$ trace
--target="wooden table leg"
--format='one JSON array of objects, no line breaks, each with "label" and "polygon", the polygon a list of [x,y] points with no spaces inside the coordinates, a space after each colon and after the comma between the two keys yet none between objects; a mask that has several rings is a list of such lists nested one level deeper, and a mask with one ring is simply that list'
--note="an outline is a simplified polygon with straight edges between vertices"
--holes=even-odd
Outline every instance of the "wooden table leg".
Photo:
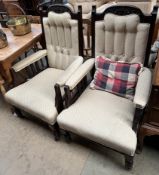
[{"label": "wooden table leg", "polygon": [[7,92],[6,91],[3,85],[4,85],[5,82],[4,81],[1,75],[0,76],[0,90],[3,95]]},{"label": "wooden table leg", "polygon": [[4,79],[7,83],[11,83],[12,82],[12,78],[10,70],[11,66],[11,64],[9,63],[0,63],[0,73]]}]

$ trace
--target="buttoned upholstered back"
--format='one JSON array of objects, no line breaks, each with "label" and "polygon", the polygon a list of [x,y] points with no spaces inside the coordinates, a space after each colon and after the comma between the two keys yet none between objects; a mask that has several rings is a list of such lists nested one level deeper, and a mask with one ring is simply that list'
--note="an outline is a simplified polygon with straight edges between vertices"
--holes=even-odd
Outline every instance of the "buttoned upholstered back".
[{"label": "buttoned upholstered back", "polygon": [[[55,68],[64,70],[65,69],[73,62],[77,55],[78,56],[83,54],[81,53],[79,47],[80,49],[79,43],[83,44],[82,43],[82,33],[79,34],[79,25],[79,21],[71,18],[71,14],[69,12],[59,13],[58,13],[51,11],[48,13],[48,17],[44,17],[43,20],[43,25],[46,43],[47,52],[48,54],[48,60],[49,66]],[[81,28],[82,30],[82,25]]]},{"label": "buttoned upholstered back", "polygon": [[[145,59],[150,51],[150,45],[152,38],[152,29],[154,26],[154,18],[150,15],[148,20],[148,17],[146,22],[146,15],[145,17],[139,9],[135,10],[136,8],[134,7],[114,6],[107,9],[103,14],[101,20],[100,19],[98,15],[98,20],[96,20],[94,24],[95,30],[95,39],[91,41],[95,44],[94,48],[95,52],[94,51],[94,56],[102,55],[106,55],[107,56],[113,60],[118,60],[128,62],[134,62],[145,63]],[[126,12],[124,16],[124,8]],[[120,13],[120,10],[122,10],[122,13]],[[137,14],[134,14],[136,10]],[[153,18],[150,20],[151,16]]]}]

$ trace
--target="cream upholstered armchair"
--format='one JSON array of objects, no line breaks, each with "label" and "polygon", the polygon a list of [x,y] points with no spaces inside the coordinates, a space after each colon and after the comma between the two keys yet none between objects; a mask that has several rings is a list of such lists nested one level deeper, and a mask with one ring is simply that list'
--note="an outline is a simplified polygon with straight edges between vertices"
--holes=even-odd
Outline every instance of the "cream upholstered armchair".
[{"label": "cream upholstered armchair", "polygon": [[[67,95],[66,104],[67,108],[60,113],[57,119],[60,128],[66,131],[68,139],[70,137],[70,133],[74,133],[81,136],[117,151],[125,156],[125,166],[127,169],[131,169],[133,164],[133,159],[135,154],[137,143],[137,131],[139,122],[141,119],[148,100],[151,87],[151,71],[147,68],[146,68],[150,51],[150,45],[152,38],[152,33],[155,21],[157,11],[156,7],[151,15],[145,16],[138,8],[126,6],[113,6],[108,8],[105,12],[96,14],[94,7],[92,15],[92,39],[93,49],[92,53],[93,57],[99,55],[109,55],[110,60],[116,61],[115,64],[129,64],[122,62],[137,63],[141,63],[145,66],[139,75],[133,98],[131,100],[108,92],[94,89],[91,89],[90,86],[84,86],[87,88],[83,93],[83,89],[78,91],[79,99],[75,96],[72,97],[72,93],[77,86],[79,87],[84,80],[89,72],[94,73],[94,59],[90,59],[80,66],[73,76],[66,82],[65,89]],[[107,65],[102,69],[106,69],[102,71],[107,75]],[[110,73],[110,77],[113,77],[113,65]],[[104,84],[106,80],[103,79],[101,84]],[[108,84],[108,89],[112,87]],[[100,74],[99,78],[101,78]]]},{"label": "cream upholstered armchair", "polygon": [[12,68],[15,72],[19,72],[25,69],[31,65],[32,70],[39,68],[37,62],[43,58],[43,57],[47,56],[47,68],[26,82],[10,90],[5,94],[5,98],[9,104],[11,104],[15,112],[18,116],[22,117],[23,115],[22,111],[26,112],[47,123],[50,127],[54,129],[55,139],[58,139],[58,126],[56,122],[56,118],[58,114],[62,111],[63,107],[63,102],[64,94],[62,89],[68,79],[76,70],[83,62],[82,43],[81,9],[80,7],[78,13],[73,13],[66,7],[55,5],[57,6],[50,6],[48,10],[49,11],[48,16],[43,18],[43,27],[45,35],[46,43],[46,50],[41,50],[15,64]]}]

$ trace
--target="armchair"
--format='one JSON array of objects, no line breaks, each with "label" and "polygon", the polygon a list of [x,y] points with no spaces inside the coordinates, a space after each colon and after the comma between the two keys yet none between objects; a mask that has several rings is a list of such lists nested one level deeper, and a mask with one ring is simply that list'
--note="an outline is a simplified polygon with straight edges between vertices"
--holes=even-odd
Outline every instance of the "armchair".
[{"label": "armchair", "polygon": [[82,86],[89,72],[91,72],[94,76],[94,58],[90,59],[80,66],[76,72],[70,78],[65,84],[66,100],[66,106],[67,108],[60,113],[57,119],[60,128],[66,131],[68,138],[70,137],[70,132],[86,138],[92,141],[114,150],[124,155],[125,157],[125,166],[127,169],[131,169],[133,165],[133,159],[135,154],[137,143],[137,132],[139,123],[141,120],[148,101],[151,87],[151,71],[147,68],[146,68],[150,51],[150,48],[157,9],[155,7],[151,15],[145,16],[138,8],[127,6],[113,6],[108,8],[102,13],[96,13],[95,8],[92,11],[92,43],[93,45],[92,56],[111,54],[113,56],[109,59],[114,59],[117,55],[120,59],[116,61],[142,63],[144,66],[143,70],[139,76],[135,92],[134,100],[127,99],[104,91],[93,89],[93,90],[85,84],[85,90],[79,89],[77,96],[73,94],[75,88]]},{"label": "armchair", "polygon": [[[17,63],[12,68],[14,72],[19,73],[22,69],[27,71],[27,67],[30,66],[32,70],[42,70],[38,61],[47,56],[46,62],[48,67],[44,70],[43,70],[38,74],[26,82],[10,90],[5,94],[5,98],[9,104],[11,104],[14,111],[18,116],[23,117],[23,111],[28,113],[45,122],[54,130],[55,139],[57,140],[59,136],[58,133],[58,126],[56,122],[56,118],[58,114],[62,111],[64,105],[63,101],[64,97],[63,88],[66,82],[69,78],[83,62],[82,53],[83,46],[82,37],[81,14],[81,8],[79,7],[78,13],[73,13],[66,7],[59,5],[54,5],[49,7],[48,12],[48,16],[43,18],[43,26],[46,42],[46,50],[41,50],[31,55]],[[57,11],[58,8],[61,11]]]}]

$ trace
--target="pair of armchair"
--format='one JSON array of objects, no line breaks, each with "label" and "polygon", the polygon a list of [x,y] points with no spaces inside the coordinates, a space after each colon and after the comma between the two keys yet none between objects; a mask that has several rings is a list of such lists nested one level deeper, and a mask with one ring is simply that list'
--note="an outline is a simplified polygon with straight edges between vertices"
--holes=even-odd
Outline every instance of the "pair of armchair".
[{"label": "pair of armchair", "polygon": [[[14,71],[17,72],[47,55],[49,68],[43,71],[25,83],[7,92],[5,95],[6,100],[12,105],[16,114],[22,116],[22,111],[27,112],[49,124],[53,129],[56,140],[59,139],[60,129],[64,129],[66,138],[70,138],[70,132],[83,137],[119,152],[125,156],[125,165],[127,169],[131,169],[132,167],[137,144],[137,130],[141,119],[148,101],[151,87],[151,71],[146,68],[148,61],[157,10],[155,7],[152,14],[145,16],[138,8],[126,6],[113,6],[108,8],[102,13],[97,13],[93,6],[91,23],[92,25],[92,59],[89,59],[83,63],[82,52],[83,47],[82,34],[82,15],[80,8],[77,14],[72,12],[65,6],[54,5],[48,9],[55,12],[49,12],[48,17],[43,19],[43,26],[45,34],[47,49],[36,53],[13,66]],[[136,87],[134,99],[132,101],[116,95],[98,90],[93,90],[89,88],[88,74],[94,75],[94,57],[106,54],[112,55],[111,59],[120,58],[116,61],[135,63],[142,63],[144,66],[143,71],[140,73]],[[66,10],[68,13],[61,13]]]}]

